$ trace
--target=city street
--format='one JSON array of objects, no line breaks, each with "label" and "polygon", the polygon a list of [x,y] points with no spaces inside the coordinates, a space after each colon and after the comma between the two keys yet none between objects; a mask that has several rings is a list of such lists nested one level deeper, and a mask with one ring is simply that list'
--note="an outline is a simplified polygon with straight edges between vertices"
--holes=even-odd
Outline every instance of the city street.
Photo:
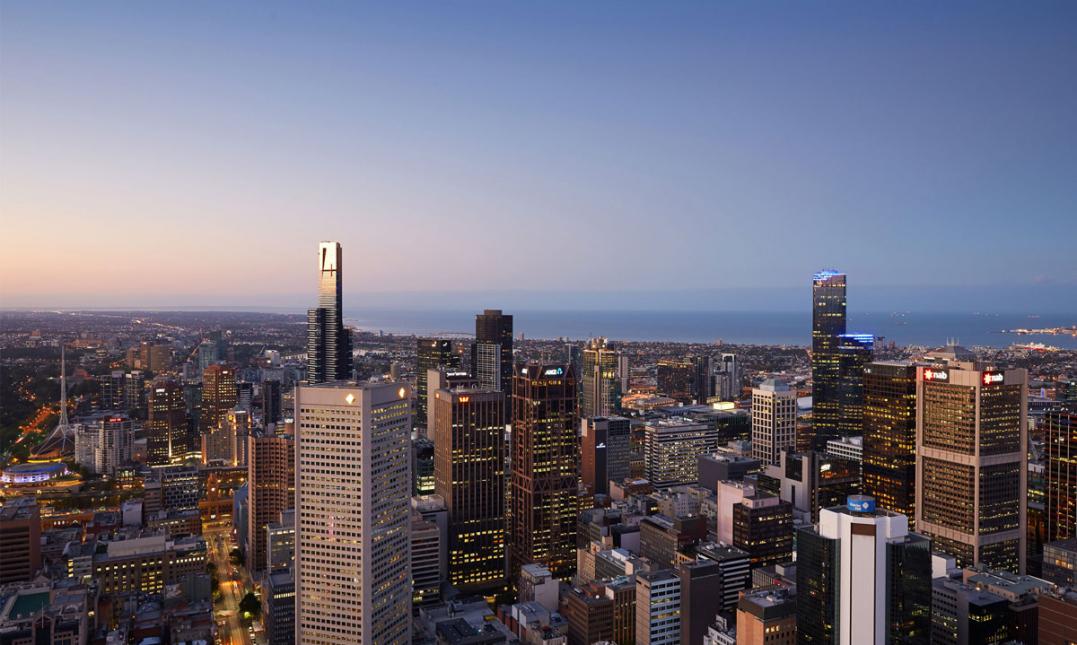
[{"label": "city street", "polygon": [[214,520],[203,523],[203,536],[207,543],[209,559],[216,565],[222,601],[215,608],[215,616],[218,626],[218,636],[222,645],[248,645],[257,644],[250,631],[244,625],[239,613],[239,604],[246,591],[253,588],[245,567],[237,567],[230,562],[230,552],[235,546],[231,538],[231,526],[229,521]]}]

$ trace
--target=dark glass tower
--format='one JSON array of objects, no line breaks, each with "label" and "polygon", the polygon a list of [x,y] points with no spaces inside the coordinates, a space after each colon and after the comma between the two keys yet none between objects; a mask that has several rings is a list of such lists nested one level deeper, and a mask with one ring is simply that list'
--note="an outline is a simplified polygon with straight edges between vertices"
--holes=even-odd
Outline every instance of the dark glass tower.
[{"label": "dark glass tower", "polygon": [[[499,377],[499,388],[505,395],[507,401],[512,393],[513,365],[513,315],[503,315],[502,310],[488,309],[481,314],[476,315],[476,343],[472,349],[472,371],[477,377],[495,369]],[[480,378],[480,385],[487,387],[495,384],[493,378]],[[490,351],[490,345],[496,345],[498,352]]]},{"label": "dark glass tower", "polygon": [[509,540],[510,578],[516,580],[522,565],[534,562],[546,566],[557,578],[566,578],[575,568],[576,527],[578,511],[579,445],[577,435],[577,402],[576,381],[569,365],[530,363],[516,374],[513,390],[513,433],[511,451],[511,504]]},{"label": "dark glass tower", "polygon": [[873,359],[874,337],[870,334],[842,334],[838,340],[838,410],[839,414],[837,430],[840,437],[862,436],[863,432],[864,388],[864,366]]},{"label": "dark glass tower", "polygon": [[311,384],[350,379],[352,372],[352,347],[350,333],[343,324],[342,300],[342,250],[339,242],[320,242],[318,256],[319,288],[318,307],[308,310],[308,368],[307,381]]},{"label": "dark glass tower", "polygon": [[416,338],[417,369],[416,374],[416,414],[413,418],[417,427],[426,428],[429,407],[428,370],[441,368],[460,369],[460,356],[454,353],[452,340],[439,338]]},{"label": "dark glass tower", "polygon": [[833,270],[823,270],[813,275],[812,382],[814,447],[820,450],[825,449],[826,441],[839,436],[840,411],[840,376],[841,372],[840,337],[846,333],[846,275]]},{"label": "dark glass tower", "polygon": [[879,507],[908,516],[912,528],[915,512],[916,410],[916,367],[910,362],[872,362],[864,367],[863,492],[875,498]]},{"label": "dark glass tower", "polygon": [[153,383],[149,393],[146,432],[148,460],[150,464],[169,464],[172,459],[185,456],[188,449],[186,406],[182,385],[173,379],[158,377]]},{"label": "dark glass tower", "polygon": [[1077,538],[1077,405],[1070,403],[1068,408],[1050,410],[1045,416],[1045,440],[1047,452],[1047,471],[1045,475],[1046,500],[1045,509],[1048,541]]}]

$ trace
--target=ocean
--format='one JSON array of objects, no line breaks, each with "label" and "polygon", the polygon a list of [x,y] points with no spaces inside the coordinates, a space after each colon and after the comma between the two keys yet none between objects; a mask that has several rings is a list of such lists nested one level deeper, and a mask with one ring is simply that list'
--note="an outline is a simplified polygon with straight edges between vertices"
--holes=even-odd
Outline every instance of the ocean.
[{"label": "ocean", "polygon": [[[579,339],[602,335],[615,340],[692,342],[712,343],[810,345],[811,312],[632,311],[595,311],[513,310],[515,332],[528,338],[551,339],[560,338]],[[1077,315],[1045,315],[1038,317],[1011,314],[947,313],[887,313],[850,311],[848,332],[874,333],[883,342],[893,341],[900,345],[940,346],[953,339],[966,346],[1006,347],[1014,343],[1036,342],[1065,349],[1077,349],[1077,337],[1066,335],[1019,335],[1002,332],[1007,329],[1060,327],[1077,324]],[[417,335],[473,334],[475,311],[369,309],[345,312],[347,322],[364,330]]]}]

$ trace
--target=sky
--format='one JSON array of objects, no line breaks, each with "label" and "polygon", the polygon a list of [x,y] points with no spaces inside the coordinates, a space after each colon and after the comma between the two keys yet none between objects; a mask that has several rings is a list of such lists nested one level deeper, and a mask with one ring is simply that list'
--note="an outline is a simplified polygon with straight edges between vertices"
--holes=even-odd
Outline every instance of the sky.
[{"label": "sky", "polygon": [[751,2],[425,3],[1,3],[0,8],[0,307],[163,306],[304,306],[314,303],[316,243],[329,238],[342,242],[347,304],[450,306],[459,293],[553,307],[631,299],[643,307],[694,293],[710,309],[757,302],[765,309],[804,291],[818,268],[837,267],[879,308],[1077,308],[1077,2],[822,3]]}]

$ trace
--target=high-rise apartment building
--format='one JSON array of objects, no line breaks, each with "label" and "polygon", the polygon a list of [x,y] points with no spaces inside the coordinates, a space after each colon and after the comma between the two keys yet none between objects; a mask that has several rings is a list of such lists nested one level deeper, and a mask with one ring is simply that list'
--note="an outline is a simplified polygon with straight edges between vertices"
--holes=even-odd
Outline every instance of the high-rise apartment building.
[{"label": "high-rise apartment building", "polygon": [[959,567],[982,563],[992,568],[1024,574],[1027,519],[1027,372],[1023,369],[1001,370],[960,359],[955,347],[950,358],[936,365],[917,367],[917,429],[916,528],[933,539],[935,549],[954,556]]},{"label": "high-rise apartment building", "polygon": [[[417,369],[416,374],[416,409],[415,424],[427,431],[428,410],[430,394],[433,390],[428,389],[428,371],[434,369],[459,370],[461,363],[460,357],[454,350],[453,341],[449,339],[437,338],[416,338]],[[430,436],[429,431],[425,435]]]},{"label": "high-rise apartment building", "polygon": [[590,494],[609,494],[609,481],[622,482],[629,476],[632,457],[631,436],[631,420],[623,416],[581,418],[581,472],[583,485]]},{"label": "high-rise apartment building", "polygon": [[841,378],[841,358],[839,349],[840,337],[846,333],[846,274],[831,270],[824,270],[814,274],[812,285],[813,297],[812,362],[813,446],[823,451],[826,441],[839,436],[841,408],[840,384]]},{"label": "high-rise apartment building", "polygon": [[685,418],[675,417],[666,419],[659,419],[647,422],[644,427],[644,453],[646,478],[655,486],[660,488],[692,484],[699,482],[698,459],[701,455],[713,454],[718,448],[718,432],[713,424],[695,422]]},{"label": "high-rise apartment building", "polygon": [[147,442],[147,455],[149,464],[168,464],[175,458],[183,458],[188,451],[188,432],[185,402],[182,385],[174,379],[160,377],[154,380],[149,391],[148,412],[145,435]]},{"label": "high-rise apartment building", "polygon": [[468,593],[496,590],[506,583],[505,552],[505,461],[506,457],[504,399],[500,391],[471,388],[443,388],[430,393],[434,416],[434,492],[445,500],[448,526],[448,577],[453,586]]},{"label": "high-rise apartment building", "polygon": [[472,369],[481,387],[488,389],[500,389],[505,395],[507,409],[511,407],[514,365],[513,360],[513,316],[504,314],[499,309],[488,309],[476,316],[475,334],[476,340],[472,350]]},{"label": "high-rise apartment building", "polygon": [[352,374],[352,347],[350,331],[344,326],[342,307],[342,248],[338,242],[324,241],[319,244],[318,257],[318,307],[308,310],[307,367],[307,382],[312,384],[350,379]]},{"label": "high-rise apartment building", "polygon": [[621,375],[619,374],[620,352],[609,344],[606,338],[592,338],[583,348],[581,361],[582,365],[580,377],[582,381],[582,408],[580,416],[584,418],[599,416],[608,416],[616,413],[620,406],[621,390]]},{"label": "high-rise apartment building", "polygon": [[577,394],[576,381],[569,365],[530,363],[516,371],[512,398],[513,418],[511,458],[511,502],[509,544],[510,577],[514,579],[524,564],[533,563],[544,565],[557,577],[564,578],[574,570],[578,496]]},{"label": "high-rise apartment building", "polygon": [[729,353],[723,353],[720,358],[715,376],[714,394],[727,401],[739,398],[741,391],[741,377],[735,354]]},{"label": "high-rise apartment building", "polygon": [[1045,511],[1048,542],[1077,538],[1077,404],[1070,404],[1068,408],[1060,408],[1048,411],[1044,419],[1044,437],[1046,452],[1045,487]]},{"label": "high-rise apartment building", "polygon": [[794,450],[796,442],[796,425],[797,401],[796,392],[787,383],[773,379],[768,379],[752,390],[752,456],[765,466],[777,464],[782,450]]},{"label": "high-rise apartment building", "polygon": [[246,558],[252,572],[261,571],[268,561],[267,556],[266,526],[278,520],[282,512],[292,506],[289,489],[289,454],[293,449],[292,440],[283,436],[267,436],[256,434],[248,436],[248,472],[247,529],[248,543],[246,547]]},{"label": "high-rise apartment building", "polygon": [[916,366],[907,361],[875,361],[864,366],[864,388],[862,480],[864,494],[872,496],[880,508],[905,515],[913,527],[915,515],[916,409]]},{"label": "high-rise apartment building", "polygon": [[801,528],[797,537],[797,627],[799,643],[839,643],[843,645],[902,643],[927,645],[930,640],[930,609],[932,576],[930,539],[909,532],[906,516],[877,509],[869,496],[851,496],[847,504],[822,510],[816,527]]},{"label": "high-rise apartment building", "polygon": [[410,419],[410,392],[398,383],[374,383],[360,384],[339,382],[297,387],[295,397],[296,421],[296,640],[307,645],[338,645],[342,643],[410,643],[412,595],[409,550],[410,498],[409,455]]}]

